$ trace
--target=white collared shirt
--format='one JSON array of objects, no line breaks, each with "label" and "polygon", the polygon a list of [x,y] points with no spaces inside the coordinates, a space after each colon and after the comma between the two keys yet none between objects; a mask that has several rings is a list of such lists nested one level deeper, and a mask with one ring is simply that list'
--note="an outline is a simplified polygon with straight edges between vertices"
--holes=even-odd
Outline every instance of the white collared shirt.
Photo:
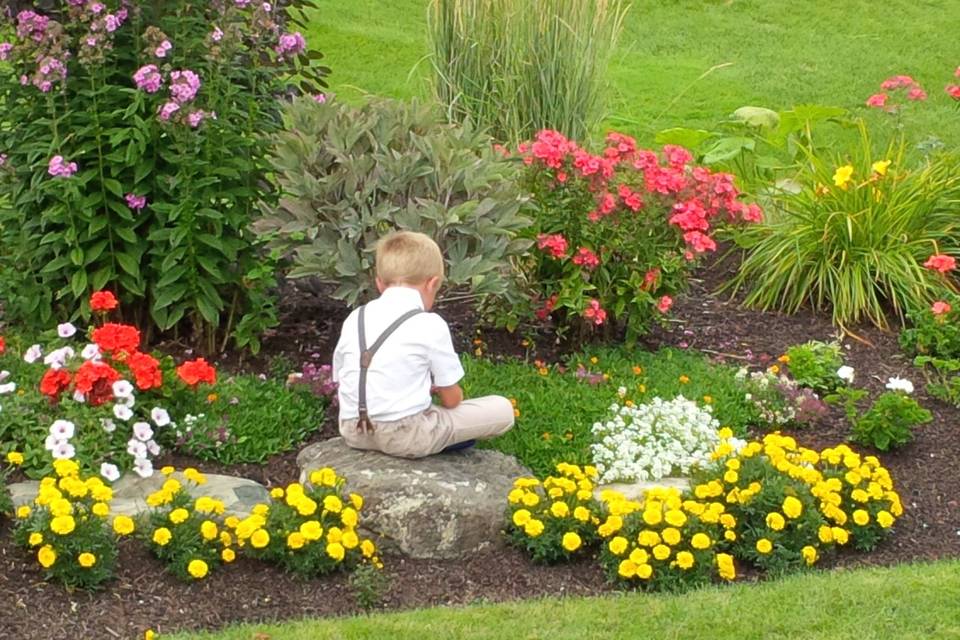
[{"label": "white collared shirt", "polygon": [[[368,370],[366,395],[368,414],[372,420],[393,421],[419,413],[431,405],[430,387],[455,385],[463,376],[464,371],[453,346],[449,328],[444,320],[436,313],[420,313],[408,319],[389,336],[374,355]],[[354,310],[345,321],[333,357],[333,378],[338,384],[339,420],[358,418],[360,355],[358,329],[358,310]],[[365,312],[365,342],[369,348],[391,323],[406,312],[415,308],[424,309],[419,291],[408,287],[390,286],[376,299],[367,304]]]}]

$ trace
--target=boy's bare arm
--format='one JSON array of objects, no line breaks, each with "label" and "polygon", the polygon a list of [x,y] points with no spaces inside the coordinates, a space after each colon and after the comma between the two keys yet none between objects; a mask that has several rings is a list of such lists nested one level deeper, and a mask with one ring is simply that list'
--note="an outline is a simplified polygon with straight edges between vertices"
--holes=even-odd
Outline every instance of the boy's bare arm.
[{"label": "boy's bare arm", "polygon": [[463,400],[463,392],[459,384],[456,384],[444,387],[433,387],[432,391],[438,396],[439,402],[443,407],[450,409],[454,408],[460,404]]}]

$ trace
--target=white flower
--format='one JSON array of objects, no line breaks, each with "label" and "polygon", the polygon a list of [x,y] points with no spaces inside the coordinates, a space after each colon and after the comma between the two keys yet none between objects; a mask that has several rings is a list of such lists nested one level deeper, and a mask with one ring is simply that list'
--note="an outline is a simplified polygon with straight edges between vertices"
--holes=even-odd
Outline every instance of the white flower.
[{"label": "white flower", "polygon": [[100,471],[100,475],[105,479],[111,482],[116,481],[120,476],[119,468],[115,465],[106,462],[101,464]]},{"label": "white flower", "polygon": [[75,448],[69,442],[63,441],[58,444],[52,451],[52,455],[54,459],[72,459],[75,455]]},{"label": "white flower", "polygon": [[149,440],[147,443],[147,447],[148,451],[151,455],[155,456],[160,455],[161,449],[158,443],[154,440]]},{"label": "white flower", "polygon": [[118,380],[112,384],[112,391],[114,396],[118,398],[125,398],[130,397],[133,393],[134,389],[132,384],[125,380]]},{"label": "white flower", "polygon": [[57,370],[63,368],[68,360],[74,356],[75,352],[72,348],[67,346],[50,352],[47,356],[44,357],[43,362],[48,365],[53,369]]},{"label": "white flower", "polygon": [[81,403],[85,403],[86,399],[85,395],[79,391],[75,390],[73,394],[73,398],[75,402]]},{"label": "white flower", "polygon": [[147,449],[144,443],[135,439],[130,439],[126,450],[128,454],[134,457],[146,457],[147,453]]},{"label": "white flower", "polygon": [[11,376],[10,372],[6,370],[2,370],[4,371],[0,371],[0,382],[2,382]]},{"label": "white flower", "polygon": [[125,421],[129,420],[133,415],[132,410],[128,407],[124,405],[119,404],[115,404],[113,408],[113,412],[115,417],[120,420]]},{"label": "white flower", "polygon": [[889,378],[888,383],[884,386],[888,389],[894,391],[902,391],[907,394],[912,394],[914,390],[913,384],[908,380],[894,376],[894,377]]},{"label": "white flower", "polygon": [[624,386],[620,386],[617,391],[617,395],[621,398],[625,397],[627,393],[627,388]]},{"label": "white flower", "polygon": [[59,337],[66,339],[71,337],[76,334],[77,330],[75,326],[71,323],[67,322],[67,323],[58,324],[57,330]]},{"label": "white flower", "polygon": [[11,383],[0,384],[0,395],[11,393],[16,390],[16,383],[10,382]]},{"label": "white flower", "polygon": [[139,440],[143,442],[150,440],[153,436],[153,431],[149,423],[145,422],[137,422],[133,424],[133,432],[135,437]]},{"label": "white flower", "polygon": [[850,384],[852,384],[854,380],[854,376],[855,372],[853,368],[849,366],[845,365],[837,369],[836,375],[843,380]]},{"label": "white flower", "polygon": [[145,478],[153,475],[153,468],[152,463],[147,457],[136,457],[134,461],[134,470],[140,477]]},{"label": "white flower", "polygon": [[81,357],[85,360],[100,360],[100,350],[98,344],[87,344],[81,352]]},{"label": "white flower", "polygon": [[41,358],[43,354],[41,348],[39,344],[34,344],[25,352],[24,357],[24,361],[30,364],[32,364]]},{"label": "white flower", "polygon": [[58,419],[53,422],[49,429],[49,434],[60,440],[67,440],[73,437],[75,433],[75,427],[74,423],[63,419]]},{"label": "white flower", "polygon": [[52,451],[59,445],[65,441],[52,434],[51,434],[46,437],[44,442],[46,451]]},{"label": "white flower", "polygon": [[101,418],[100,421],[102,427],[105,432],[112,433],[116,430],[116,426],[112,419],[106,418]]},{"label": "white flower", "polygon": [[163,427],[170,424],[170,417],[167,411],[162,408],[156,407],[151,410],[151,419],[157,427]]}]

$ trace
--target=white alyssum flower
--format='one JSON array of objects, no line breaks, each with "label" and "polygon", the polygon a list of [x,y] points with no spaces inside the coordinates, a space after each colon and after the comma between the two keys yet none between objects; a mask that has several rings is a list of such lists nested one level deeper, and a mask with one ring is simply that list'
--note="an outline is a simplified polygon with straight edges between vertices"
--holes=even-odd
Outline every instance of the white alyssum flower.
[{"label": "white alyssum flower", "polygon": [[35,344],[28,348],[24,355],[24,361],[30,364],[33,364],[43,356],[42,348],[39,344]]},{"label": "white alyssum flower", "polygon": [[914,390],[914,386],[911,381],[895,376],[890,378],[885,386],[886,389],[894,391],[901,391],[907,394],[912,394]]},{"label": "white alyssum flower", "polygon": [[719,442],[719,422],[713,417],[709,407],[703,408],[681,396],[666,402],[658,397],[647,403],[632,407],[615,404],[610,407],[611,414],[604,423],[594,423],[592,430],[595,440],[591,447],[593,461],[600,475],[599,482],[656,480],[675,473],[686,474],[694,468],[709,462],[711,453]]},{"label": "white alyssum flower", "polygon": [[109,482],[113,482],[120,478],[120,473],[118,467],[113,464],[105,462],[101,464],[100,471],[100,475]]},{"label": "white alyssum flower", "polygon": [[163,427],[170,424],[170,418],[169,413],[165,409],[158,407],[154,407],[151,411],[151,419],[157,427]]},{"label": "white alyssum flower", "polygon": [[69,420],[57,419],[51,425],[49,429],[49,434],[60,440],[67,440],[73,437],[75,433],[75,424]]},{"label": "white alyssum flower", "polygon": [[150,424],[146,422],[135,422],[133,425],[133,433],[136,438],[142,442],[146,442],[152,438],[154,434]]},{"label": "white alyssum flower", "polygon": [[116,425],[112,419],[106,418],[101,418],[100,420],[101,426],[105,432],[109,433],[113,433],[116,429]]},{"label": "white alyssum flower", "polygon": [[69,338],[75,335],[77,331],[76,327],[71,323],[68,322],[64,323],[58,324],[57,329],[58,336],[65,339]]},{"label": "white alyssum flower", "polygon": [[9,383],[0,384],[0,395],[4,395],[15,391],[17,387],[16,383],[11,382]]},{"label": "white alyssum flower", "polygon": [[75,352],[71,347],[67,346],[52,351],[44,357],[43,362],[53,369],[57,370],[63,368],[66,364],[68,360],[74,357]]},{"label": "white alyssum flower", "polygon": [[843,380],[849,384],[853,384],[855,372],[853,368],[847,365],[843,365],[837,370],[836,374],[839,378]]},{"label": "white alyssum flower", "polygon": [[133,411],[127,406],[119,404],[115,404],[113,408],[114,416],[118,419],[122,421],[126,421],[130,419],[133,415]]},{"label": "white alyssum flower", "polygon": [[72,459],[75,455],[75,449],[73,445],[66,441],[62,441],[51,451],[53,459]]},{"label": "white alyssum flower", "polygon": [[118,398],[125,398],[133,395],[134,389],[133,385],[129,382],[125,380],[118,380],[112,384],[112,391],[114,396]]},{"label": "white alyssum flower", "polygon": [[92,360],[97,361],[101,359],[101,354],[99,346],[95,343],[91,343],[86,345],[81,352],[81,357],[85,360]]},{"label": "white alyssum flower", "polygon": [[147,457],[135,457],[134,462],[134,470],[140,477],[145,478],[152,476],[154,471],[153,468],[152,463]]}]

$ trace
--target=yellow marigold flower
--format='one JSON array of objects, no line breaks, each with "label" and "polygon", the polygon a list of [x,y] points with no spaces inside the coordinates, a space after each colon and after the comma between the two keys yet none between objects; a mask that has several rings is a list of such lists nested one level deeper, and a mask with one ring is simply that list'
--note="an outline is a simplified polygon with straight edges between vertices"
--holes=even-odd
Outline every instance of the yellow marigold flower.
[{"label": "yellow marigold flower", "polygon": [[219,535],[219,540],[222,546],[227,547],[231,546],[233,542],[233,539],[231,535],[228,531],[222,530]]},{"label": "yellow marigold flower", "polygon": [[802,514],[803,506],[800,500],[792,496],[788,496],[783,500],[782,509],[783,513],[788,517],[792,519],[798,518]]},{"label": "yellow marigold flower", "polygon": [[591,516],[590,510],[585,507],[581,506],[577,506],[573,511],[573,515],[575,519],[582,522],[588,522]]},{"label": "yellow marigold flower", "polygon": [[515,526],[520,527],[524,527],[531,518],[531,514],[528,510],[524,509],[520,509],[513,513],[512,520]]},{"label": "yellow marigold flower", "polygon": [[24,519],[30,516],[32,511],[29,505],[22,505],[17,508],[16,513],[16,517],[19,519]]},{"label": "yellow marigold flower", "polygon": [[363,557],[368,558],[372,557],[376,551],[375,545],[372,541],[368,539],[363,539],[360,544],[360,549]]},{"label": "yellow marigold flower", "polygon": [[637,565],[629,559],[623,559],[618,566],[618,575],[627,579],[634,577],[637,571]]},{"label": "yellow marigold flower", "polygon": [[677,528],[671,527],[666,527],[661,533],[662,540],[668,545],[675,546],[680,543],[682,537],[680,532]]},{"label": "yellow marigold flower", "polygon": [[28,544],[31,546],[37,546],[43,543],[43,536],[40,532],[31,533],[28,539]]},{"label": "yellow marigold flower", "polygon": [[832,528],[826,525],[821,525],[818,530],[818,538],[823,544],[828,544],[834,541]]},{"label": "yellow marigold flower", "polygon": [[113,497],[113,493],[112,489],[104,485],[100,485],[89,487],[89,481],[88,484],[88,488],[90,489],[90,493],[94,500],[102,502],[107,502],[111,501]]},{"label": "yellow marigold flower", "polygon": [[737,536],[735,532],[736,531],[730,530],[726,530],[724,533],[724,539],[732,542],[737,540]]},{"label": "yellow marigold flower", "polygon": [[739,479],[739,473],[735,470],[729,469],[724,473],[723,478],[725,482],[729,484],[733,484],[737,483]]},{"label": "yellow marigold flower", "polygon": [[57,555],[53,548],[49,545],[45,545],[38,550],[37,558],[39,563],[42,567],[47,568],[51,567],[56,561]]},{"label": "yellow marigold flower", "polygon": [[586,501],[592,499],[593,495],[592,491],[588,490],[577,490],[576,496],[579,501]]},{"label": "yellow marigold flower", "polygon": [[878,175],[882,176],[886,175],[889,165],[890,167],[891,161],[889,160],[882,160],[880,161],[875,161],[871,166],[872,171]]},{"label": "yellow marigold flower", "polygon": [[629,558],[634,564],[639,565],[647,563],[649,559],[649,555],[647,551],[643,549],[639,548],[634,548],[629,555]]},{"label": "yellow marigold flower", "polygon": [[73,506],[70,501],[62,498],[53,499],[49,504],[49,509],[52,517],[70,515],[73,513]]},{"label": "yellow marigold flower", "polygon": [[524,530],[527,536],[532,537],[537,537],[543,532],[544,526],[543,522],[537,519],[531,518],[524,526]]},{"label": "yellow marigold flower", "polygon": [[650,565],[645,563],[637,566],[636,571],[636,576],[641,579],[645,580],[650,578],[653,573],[653,567]]},{"label": "yellow marigold flower", "polygon": [[849,471],[845,473],[844,478],[849,485],[856,486],[861,482],[862,478],[858,472],[854,471]]},{"label": "yellow marigold flower", "polygon": [[270,541],[270,535],[265,529],[258,529],[250,536],[250,543],[254,548],[261,549],[267,546]]},{"label": "yellow marigold flower", "polygon": [[287,537],[286,544],[288,548],[295,550],[301,549],[305,545],[306,541],[303,535],[298,531],[290,533]]},{"label": "yellow marigold flower", "polygon": [[115,533],[122,536],[131,534],[135,529],[135,524],[132,518],[124,515],[117,515],[112,522],[112,527]]},{"label": "yellow marigold flower", "polygon": [[664,518],[667,523],[673,527],[683,527],[687,521],[687,516],[681,511],[677,509],[671,509],[664,514]]},{"label": "yellow marigold flower", "polygon": [[643,371],[642,367],[638,366],[632,366],[632,371],[634,375],[640,375],[644,372]]},{"label": "yellow marigold flower", "polygon": [[525,506],[530,507],[536,506],[540,500],[539,495],[534,492],[526,492],[523,496],[521,501]]},{"label": "yellow marigold flower", "polygon": [[160,469],[160,473],[165,476],[168,476],[175,472],[175,468],[172,466],[165,466]]},{"label": "yellow marigold flower", "polygon": [[772,512],[767,514],[766,519],[766,525],[771,529],[775,531],[781,531],[785,525],[785,521],[782,515],[777,512]]},{"label": "yellow marigold flower", "polygon": [[54,471],[61,478],[77,476],[79,472],[79,465],[74,461],[70,459],[58,459],[53,462]]},{"label": "yellow marigold flower", "polygon": [[851,498],[856,502],[864,503],[868,501],[870,496],[867,492],[861,489],[854,489],[851,493]]},{"label": "yellow marigold flower", "polygon": [[18,466],[22,465],[24,461],[24,457],[22,453],[14,451],[6,453],[6,459],[9,464],[14,466]]},{"label": "yellow marigold flower", "polygon": [[663,513],[659,508],[655,509],[652,509],[648,507],[644,510],[642,518],[647,525],[654,526],[660,524],[663,519]]},{"label": "yellow marigold flower", "polygon": [[623,521],[621,517],[616,515],[610,515],[603,524],[598,527],[598,534],[602,537],[607,537],[621,530],[623,525]]},{"label": "yellow marigold flower", "polygon": [[97,559],[95,555],[88,552],[84,552],[78,555],[77,561],[80,566],[84,568],[89,568],[95,565]]},{"label": "yellow marigold flower", "polygon": [[314,500],[304,495],[299,498],[294,505],[299,515],[306,517],[312,516],[317,510],[318,505]]},{"label": "yellow marigold flower", "polygon": [[553,516],[559,518],[563,518],[569,515],[569,509],[568,505],[564,502],[557,501],[552,504],[550,508],[550,511]]},{"label": "yellow marigold flower", "polygon": [[342,524],[348,527],[353,528],[357,526],[358,522],[358,514],[356,510],[351,507],[348,507],[343,509],[340,516]]},{"label": "yellow marigold flower", "polygon": [[274,487],[270,492],[270,496],[274,499],[279,500],[283,498],[285,494],[283,487]]},{"label": "yellow marigold flower", "polygon": [[203,539],[209,541],[215,539],[218,535],[218,526],[212,521],[206,520],[201,523],[200,530]]},{"label": "yellow marigold flower", "polygon": [[712,404],[713,400],[712,396],[708,395],[703,395],[703,400],[705,404]]},{"label": "yellow marigold flower", "polygon": [[858,509],[853,512],[852,516],[854,523],[860,526],[866,526],[870,521],[870,515],[866,510]]},{"label": "yellow marigold flower", "polygon": [[720,516],[719,521],[722,526],[726,529],[730,529],[736,526],[736,519],[733,515],[728,513],[725,513]]},{"label": "yellow marigold flower", "polygon": [[356,493],[350,493],[348,497],[349,500],[355,510],[360,511],[363,506],[363,500],[362,496]]},{"label": "yellow marigold flower", "polygon": [[106,517],[109,513],[109,505],[103,502],[95,502],[91,508],[91,512],[95,515],[99,517]]},{"label": "yellow marigold flower", "polygon": [[686,384],[690,382],[690,378],[688,376],[684,375],[680,375],[678,379],[678,381],[682,384]]},{"label": "yellow marigold flower", "polygon": [[178,508],[171,511],[168,517],[170,521],[174,524],[181,524],[189,518],[189,513],[186,509],[182,508]]},{"label": "yellow marigold flower", "polygon": [[235,561],[235,553],[232,549],[228,548],[224,548],[221,552],[221,557],[224,563],[229,563]]},{"label": "yellow marigold flower", "polygon": [[564,495],[564,490],[560,487],[555,487],[550,488],[547,493],[548,497],[555,499]]},{"label": "yellow marigold flower", "polygon": [[628,540],[621,536],[615,536],[608,544],[609,551],[615,555],[620,555],[624,553],[628,546]]},{"label": "yellow marigold flower", "polygon": [[887,529],[894,524],[894,518],[888,511],[882,510],[877,513],[876,518],[877,522],[881,528]]},{"label": "yellow marigold flower", "polygon": [[507,499],[510,504],[518,504],[522,500],[525,493],[523,489],[517,488],[513,488],[508,494]]},{"label": "yellow marigold flower", "polygon": [[775,364],[768,367],[768,372],[774,375],[777,375],[780,371],[780,367]]},{"label": "yellow marigold flower", "polygon": [[227,517],[224,521],[225,526],[231,529],[236,529],[240,522],[239,517],[232,515]]},{"label": "yellow marigold flower", "polygon": [[342,535],[341,544],[348,550],[356,548],[360,542],[359,538],[354,530],[350,529],[344,531]]},{"label": "yellow marigold flower", "polygon": [[773,547],[771,541],[766,538],[760,538],[756,543],[756,549],[759,553],[763,554],[767,554],[771,552]]},{"label": "yellow marigold flower", "polygon": [[299,530],[306,540],[311,541],[318,541],[323,535],[323,529],[319,522],[315,520],[311,520],[301,524]]},{"label": "yellow marigold flower", "polygon": [[807,545],[802,548],[801,553],[807,565],[813,565],[817,561],[818,555],[817,550],[814,546]]},{"label": "yellow marigold flower", "polygon": [[324,498],[323,502],[323,506],[325,510],[335,513],[339,513],[342,509],[342,502],[339,497],[333,495],[329,495]]},{"label": "yellow marigold flower", "polygon": [[782,354],[777,360],[782,364],[789,364],[790,360],[790,356],[786,354]]},{"label": "yellow marigold flower", "polygon": [[164,490],[160,490],[148,495],[146,501],[147,505],[153,507],[158,507],[168,503],[172,500],[172,494]]},{"label": "yellow marigold flower", "polygon": [[75,528],[75,521],[73,517],[68,515],[54,517],[50,522],[50,529],[55,533],[62,535],[69,535]]},{"label": "yellow marigold flower", "polygon": [[657,532],[650,530],[643,530],[638,535],[638,544],[647,547],[652,547],[660,543],[661,539],[659,534]]},{"label": "yellow marigold flower", "polygon": [[169,529],[165,527],[160,527],[155,530],[152,536],[152,541],[159,546],[164,546],[168,544],[172,537],[172,535]]},{"label": "yellow marigold flower", "polygon": [[206,562],[200,559],[194,559],[189,562],[187,569],[189,575],[196,579],[202,579],[208,574],[209,568]]},{"label": "yellow marigold flower", "polygon": [[670,557],[671,553],[671,549],[666,545],[662,544],[657,544],[652,549],[652,554],[654,558],[661,561],[665,560]]},{"label": "yellow marigold flower", "polygon": [[190,467],[183,470],[183,475],[184,477],[198,485],[205,484],[206,480],[205,476],[195,468]]},{"label": "yellow marigold flower", "polygon": [[327,555],[333,559],[338,562],[343,560],[345,556],[345,550],[343,546],[339,543],[333,542],[335,543],[329,543],[326,547],[326,551]]},{"label": "yellow marigold flower", "polygon": [[562,545],[565,550],[569,552],[573,552],[580,548],[582,541],[580,536],[575,532],[566,532],[562,538]]},{"label": "yellow marigold flower", "polygon": [[722,553],[716,554],[716,561],[718,569],[719,578],[729,581],[735,579],[736,573],[733,558],[730,554]]},{"label": "yellow marigold flower", "polygon": [[311,473],[310,478],[311,484],[332,487],[336,485],[337,481],[337,476],[334,470],[329,467],[323,467]]},{"label": "yellow marigold flower", "polygon": [[837,544],[842,545],[846,544],[849,540],[849,533],[845,529],[838,527],[833,527],[832,530],[833,539]]},{"label": "yellow marigold flower", "polygon": [[687,551],[682,551],[677,554],[676,559],[676,563],[681,569],[686,570],[692,568],[695,562],[693,554]]},{"label": "yellow marigold flower", "polygon": [[701,550],[709,548],[712,542],[709,536],[703,533],[696,533],[691,539],[691,546],[696,549]]},{"label": "yellow marigold flower", "polygon": [[252,509],[251,512],[252,514],[265,517],[269,512],[269,505],[261,503],[257,503]]}]

